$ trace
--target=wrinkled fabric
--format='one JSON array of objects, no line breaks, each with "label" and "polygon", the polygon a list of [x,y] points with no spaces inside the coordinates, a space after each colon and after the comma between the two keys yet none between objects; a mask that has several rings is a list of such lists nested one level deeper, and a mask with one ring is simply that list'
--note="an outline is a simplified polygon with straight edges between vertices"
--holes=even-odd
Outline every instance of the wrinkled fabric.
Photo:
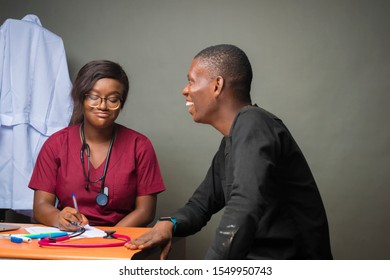
[{"label": "wrinkled fabric", "polygon": [[281,120],[267,111],[256,106],[247,106],[239,112],[234,121],[229,136],[224,137],[204,180],[194,193],[185,206],[172,215],[177,221],[176,236],[186,236],[195,233],[205,226],[213,214],[223,209],[223,213],[213,241],[206,254],[205,259],[332,259],[328,225],[326,214],[318,188],[304,156],[290,133]]},{"label": "wrinkled fabric", "polygon": [[70,80],[63,42],[61,38],[43,27],[38,17],[34,15],[27,15],[22,20],[8,19],[0,26],[0,156],[0,208],[23,209],[32,209],[33,193],[27,186],[39,151],[48,136],[68,125],[73,107],[70,93],[72,85]]}]

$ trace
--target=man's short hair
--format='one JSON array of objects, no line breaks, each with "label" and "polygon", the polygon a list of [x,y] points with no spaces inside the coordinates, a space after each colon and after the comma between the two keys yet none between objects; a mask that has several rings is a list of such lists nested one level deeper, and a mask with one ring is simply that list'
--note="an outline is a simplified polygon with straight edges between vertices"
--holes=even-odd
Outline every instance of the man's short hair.
[{"label": "man's short hair", "polygon": [[249,60],[244,51],[234,45],[226,44],[221,44],[219,45],[211,46],[199,52],[193,59],[198,59],[209,68],[211,76],[222,76],[225,80],[228,86],[232,88],[235,96],[238,100],[251,103],[250,91],[252,79],[252,68]]}]

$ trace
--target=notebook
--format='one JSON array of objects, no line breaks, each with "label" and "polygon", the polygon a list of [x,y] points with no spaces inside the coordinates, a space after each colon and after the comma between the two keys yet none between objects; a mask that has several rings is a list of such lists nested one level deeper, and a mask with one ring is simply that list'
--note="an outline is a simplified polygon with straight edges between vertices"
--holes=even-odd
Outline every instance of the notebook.
[{"label": "notebook", "polygon": [[16,230],[20,228],[20,226],[9,224],[1,224],[0,222],[0,232],[5,231],[7,231]]}]

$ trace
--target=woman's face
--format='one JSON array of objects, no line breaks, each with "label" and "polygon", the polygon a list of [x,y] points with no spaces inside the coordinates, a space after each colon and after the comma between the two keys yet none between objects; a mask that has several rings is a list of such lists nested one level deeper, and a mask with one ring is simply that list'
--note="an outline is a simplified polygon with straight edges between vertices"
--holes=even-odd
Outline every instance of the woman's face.
[{"label": "woman's face", "polygon": [[122,96],[123,88],[122,84],[118,81],[114,79],[108,78],[103,78],[96,81],[96,82],[92,88],[85,97],[83,105],[84,109],[84,122],[88,125],[98,128],[105,128],[110,126],[114,123],[118,116],[120,112],[120,107],[121,101],[119,100]]}]

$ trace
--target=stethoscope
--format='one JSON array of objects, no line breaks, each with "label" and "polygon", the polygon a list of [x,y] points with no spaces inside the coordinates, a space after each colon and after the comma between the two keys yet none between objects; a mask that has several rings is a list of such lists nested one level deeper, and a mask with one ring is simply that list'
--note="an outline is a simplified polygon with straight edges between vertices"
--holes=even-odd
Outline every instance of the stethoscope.
[{"label": "stethoscope", "polygon": [[[103,175],[95,181],[90,181],[90,147],[86,142],[84,130],[84,123],[82,123],[80,127],[80,131],[82,139],[82,144],[80,152],[80,158],[83,170],[84,177],[86,178],[87,182],[85,188],[88,192],[90,183],[96,183],[101,181],[101,185],[100,192],[96,197],[96,202],[99,206],[103,206],[107,205],[109,197],[108,196],[108,188],[105,184],[105,180],[111,151],[116,135],[116,131],[117,129],[115,125],[114,127],[110,143],[108,150],[104,168]],[[84,152],[85,150],[88,158],[87,163],[87,172],[85,171],[84,160]]]},{"label": "stethoscope", "polygon": [[81,228],[83,229],[72,234],[61,237],[51,238],[43,238],[38,241],[38,244],[41,246],[67,247],[87,248],[108,247],[115,247],[122,246],[131,240],[130,236],[115,233],[115,231],[105,231],[106,234],[105,239],[117,239],[121,242],[98,243],[90,243],[84,244],[76,243],[62,242],[78,236],[85,232],[85,228]]}]

